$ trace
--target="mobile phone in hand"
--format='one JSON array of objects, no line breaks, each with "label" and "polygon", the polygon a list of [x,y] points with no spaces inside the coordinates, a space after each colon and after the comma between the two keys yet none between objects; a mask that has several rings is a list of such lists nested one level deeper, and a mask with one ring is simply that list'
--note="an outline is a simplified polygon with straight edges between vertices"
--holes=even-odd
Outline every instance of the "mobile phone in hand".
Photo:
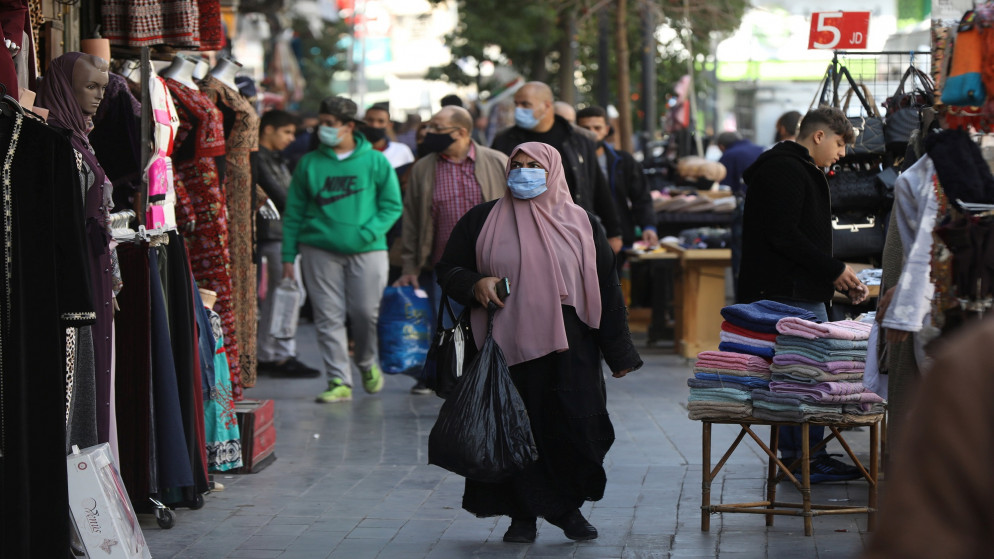
[{"label": "mobile phone in hand", "polygon": [[499,299],[503,302],[510,294],[510,285],[509,280],[506,276],[497,282],[496,288],[496,292]]}]

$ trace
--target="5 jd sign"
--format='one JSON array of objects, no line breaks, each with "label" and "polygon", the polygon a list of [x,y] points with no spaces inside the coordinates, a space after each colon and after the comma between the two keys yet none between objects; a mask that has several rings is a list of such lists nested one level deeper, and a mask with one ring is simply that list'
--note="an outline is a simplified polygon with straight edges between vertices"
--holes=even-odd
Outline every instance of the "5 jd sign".
[{"label": "5 jd sign", "polygon": [[870,16],[870,12],[847,12],[838,11],[834,12],[813,12],[809,37],[809,49],[867,49],[867,39]]}]

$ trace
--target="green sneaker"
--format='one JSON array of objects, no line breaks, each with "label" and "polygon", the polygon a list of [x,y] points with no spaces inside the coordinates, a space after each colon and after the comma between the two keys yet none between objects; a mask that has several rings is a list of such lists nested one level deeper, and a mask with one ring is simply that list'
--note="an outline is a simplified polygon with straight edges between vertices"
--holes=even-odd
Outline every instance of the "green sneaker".
[{"label": "green sneaker", "polygon": [[378,365],[373,364],[369,370],[362,371],[363,385],[366,392],[371,394],[376,393],[382,390],[384,382],[382,373]]},{"label": "green sneaker", "polygon": [[320,403],[332,403],[348,401],[352,399],[352,388],[343,384],[341,380],[337,378],[329,381],[328,390],[320,394],[315,400]]}]

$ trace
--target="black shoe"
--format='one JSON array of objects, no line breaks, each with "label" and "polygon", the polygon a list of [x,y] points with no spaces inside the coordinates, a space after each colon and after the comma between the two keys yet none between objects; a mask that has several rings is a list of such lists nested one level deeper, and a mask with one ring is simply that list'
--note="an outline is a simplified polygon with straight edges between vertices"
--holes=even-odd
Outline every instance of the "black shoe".
[{"label": "black shoe", "polygon": [[503,537],[503,541],[509,543],[532,543],[535,541],[537,532],[535,516],[526,518],[513,518],[509,527]]},{"label": "black shoe", "polygon": [[416,385],[411,388],[410,393],[416,395],[429,395],[433,393],[433,390],[427,387],[423,382],[419,380]]},{"label": "black shoe", "polygon": [[856,467],[842,462],[833,458],[827,454],[822,454],[811,459],[810,468],[810,483],[814,484],[826,482],[855,480],[863,477],[861,471]]},{"label": "black shoe", "polygon": [[320,376],[320,371],[316,369],[309,367],[299,361],[295,357],[291,357],[280,363],[275,363],[267,368],[268,373],[274,377],[295,378],[314,378]]},{"label": "black shoe", "polygon": [[572,540],[581,541],[596,539],[598,535],[596,528],[589,523],[582,515],[578,509],[574,510],[558,517],[551,518],[545,517],[548,522],[562,529],[566,537]]}]

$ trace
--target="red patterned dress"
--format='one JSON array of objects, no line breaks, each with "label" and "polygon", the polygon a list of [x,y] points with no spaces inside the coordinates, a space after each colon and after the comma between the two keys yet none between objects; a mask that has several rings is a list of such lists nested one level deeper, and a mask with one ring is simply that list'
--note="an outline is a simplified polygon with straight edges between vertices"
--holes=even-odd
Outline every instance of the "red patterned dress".
[{"label": "red patterned dress", "polygon": [[195,222],[194,232],[185,234],[193,273],[199,287],[217,292],[217,301],[214,308],[222,318],[226,350],[235,401],[243,398],[239,364],[236,321],[232,298],[232,266],[229,245],[227,201],[214,158],[226,155],[222,115],[212,101],[199,91],[167,78],[165,82],[173,97],[180,122],[173,153],[177,201],[177,224],[184,232],[188,223]]},{"label": "red patterned dress", "polygon": [[250,152],[258,150],[259,118],[251,103],[236,90],[231,89],[213,77],[209,76],[199,83],[202,92],[215,103],[222,114],[226,138],[226,164],[224,180],[224,190],[227,198],[229,242],[232,266],[233,301],[236,326],[239,336],[239,359],[242,387],[254,387],[256,377],[257,285],[256,267],[253,256],[254,244],[253,226],[255,210],[252,206],[252,195],[254,188],[250,166]]}]

